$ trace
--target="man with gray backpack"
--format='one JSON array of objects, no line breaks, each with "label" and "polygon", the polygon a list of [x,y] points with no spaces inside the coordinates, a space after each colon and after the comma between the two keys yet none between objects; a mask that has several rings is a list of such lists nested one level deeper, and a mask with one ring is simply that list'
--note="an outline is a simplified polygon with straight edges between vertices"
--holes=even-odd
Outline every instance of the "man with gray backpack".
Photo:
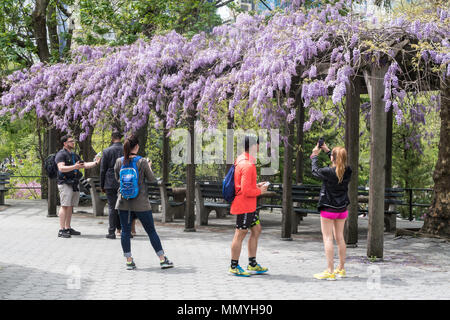
[{"label": "man with gray backpack", "polygon": [[150,239],[151,244],[160,261],[160,267],[163,269],[174,267],[173,263],[165,256],[160,239],[155,229],[151,206],[148,197],[148,188],[145,180],[151,182],[156,180],[151,169],[149,160],[137,155],[139,148],[138,138],[135,136],[131,136],[124,141],[124,156],[117,160],[114,169],[116,179],[120,184],[117,203],[115,207],[119,212],[122,233],[121,234],[121,243],[124,255],[127,259],[126,266],[128,270],[132,270],[136,268],[131,252],[131,215],[134,213],[141,222]]}]

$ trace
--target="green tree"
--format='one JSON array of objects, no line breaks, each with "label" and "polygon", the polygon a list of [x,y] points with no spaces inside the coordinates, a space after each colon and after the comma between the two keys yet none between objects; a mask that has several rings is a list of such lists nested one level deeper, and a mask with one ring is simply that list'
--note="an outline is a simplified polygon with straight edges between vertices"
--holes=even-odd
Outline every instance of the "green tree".
[{"label": "green tree", "polygon": [[73,0],[36,0],[32,1],[12,0],[2,0],[0,3],[0,77],[14,70],[29,67],[37,61],[48,62],[57,62],[61,60],[60,47],[61,37],[65,38],[66,42],[66,51],[70,51],[70,30],[63,32],[58,31],[58,26],[71,15],[66,8],[73,3]]},{"label": "green tree", "polygon": [[191,37],[198,32],[212,30],[213,27],[222,24],[220,16],[215,11],[230,1],[224,1],[187,0],[182,2],[174,0],[118,0],[114,1],[104,0],[80,0],[80,14],[82,31],[75,40],[81,44],[109,44],[116,45],[131,44],[142,36],[150,39],[155,33],[164,32],[168,30],[174,30],[181,34]]}]

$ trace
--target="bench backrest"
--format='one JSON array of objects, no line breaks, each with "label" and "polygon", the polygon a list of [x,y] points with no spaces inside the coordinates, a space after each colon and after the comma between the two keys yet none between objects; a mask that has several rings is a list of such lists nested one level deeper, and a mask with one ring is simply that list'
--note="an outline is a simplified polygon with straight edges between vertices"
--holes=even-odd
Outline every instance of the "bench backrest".
[{"label": "bench backrest", "polygon": [[[160,191],[159,186],[157,182],[146,182],[148,188],[148,192],[149,198],[154,199],[160,199]],[[100,182],[100,177],[91,177],[91,179],[95,186],[97,192],[101,193]],[[166,183],[167,190],[168,196],[173,196],[173,192],[171,187],[171,183]],[[86,179],[82,179],[83,180],[80,180],[81,184],[89,190],[90,186]]]},{"label": "bench backrest", "polygon": [[6,184],[10,182],[10,174],[5,173],[1,173],[0,176],[0,183],[2,184]]},{"label": "bench backrest", "polygon": [[[308,184],[297,185],[293,184],[292,187],[292,202],[311,202],[311,200],[318,200],[319,195],[320,193],[321,185],[306,185]],[[400,198],[404,196],[404,189],[400,188],[385,188],[385,198],[388,199],[396,198]],[[281,183],[274,183],[269,186],[268,190],[270,191],[277,192],[277,197],[273,200],[281,200],[282,195],[283,187]],[[358,187],[358,196],[369,196],[369,190],[364,187]]]},{"label": "bench backrest", "polygon": [[0,173],[0,190],[4,191],[8,190],[8,189],[6,185],[10,183],[10,174],[6,173],[2,173],[1,175]]},{"label": "bench backrest", "polygon": [[[154,199],[156,200],[161,198],[160,191],[160,187],[157,182],[146,182],[148,190],[148,194],[150,199]],[[166,188],[168,197],[173,197],[174,194],[173,193],[172,184],[170,183],[165,183]]]},{"label": "bench backrest", "polygon": [[218,198],[223,199],[222,188],[222,182],[212,181],[198,181],[197,183],[200,188],[201,193],[203,198]]},{"label": "bench backrest", "polygon": [[158,184],[155,182],[147,182],[148,193],[149,199],[159,199],[161,198],[160,194],[160,190]]}]

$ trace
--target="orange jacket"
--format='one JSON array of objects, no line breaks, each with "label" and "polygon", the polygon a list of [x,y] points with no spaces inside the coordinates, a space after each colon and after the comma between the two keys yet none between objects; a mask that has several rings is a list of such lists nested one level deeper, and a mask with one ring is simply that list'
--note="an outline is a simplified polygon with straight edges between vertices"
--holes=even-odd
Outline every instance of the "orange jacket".
[{"label": "orange jacket", "polygon": [[234,180],[235,184],[235,197],[231,205],[230,212],[232,214],[237,214],[250,213],[256,211],[257,198],[261,193],[260,189],[258,189],[256,185],[257,181],[257,175],[255,163],[256,163],[256,159],[245,152],[236,159],[235,166]]}]

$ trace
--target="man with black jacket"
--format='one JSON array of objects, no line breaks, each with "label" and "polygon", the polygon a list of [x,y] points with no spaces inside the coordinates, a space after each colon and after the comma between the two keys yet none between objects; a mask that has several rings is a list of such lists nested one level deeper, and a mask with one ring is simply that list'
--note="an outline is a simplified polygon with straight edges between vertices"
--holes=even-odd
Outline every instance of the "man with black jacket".
[{"label": "man with black jacket", "polygon": [[119,132],[113,132],[111,136],[112,141],[112,145],[104,150],[103,151],[100,166],[100,183],[102,191],[106,193],[107,197],[109,212],[109,229],[106,238],[112,239],[116,239],[115,231],[121,229],[119,217],[117,210],[115,210],[118,194],[119,184],[115,178],[114,171],[114,166],[117,159],[123,156],[123,146],[121,142],[122,136]]}]

